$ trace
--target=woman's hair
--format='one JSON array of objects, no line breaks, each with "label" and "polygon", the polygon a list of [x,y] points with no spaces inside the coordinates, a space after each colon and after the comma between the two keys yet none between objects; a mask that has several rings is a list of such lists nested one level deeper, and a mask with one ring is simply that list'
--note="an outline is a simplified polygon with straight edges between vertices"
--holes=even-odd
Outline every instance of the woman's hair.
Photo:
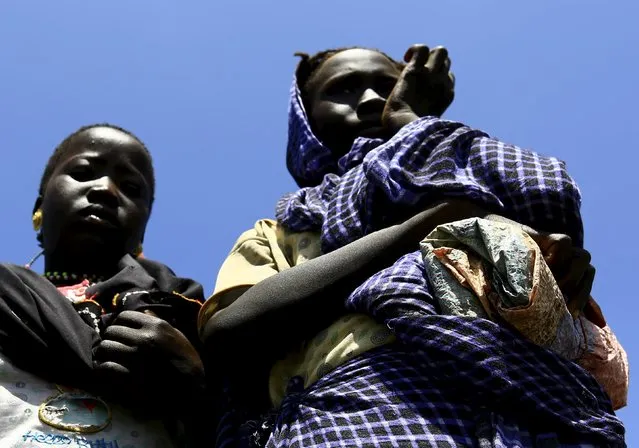
[{"label": "woman's hair", "polygon": [[385,53],[377,49],[356,46],[354,47],[345,47],[325,50],[311,55],[301,52],[297,52],[293,55],[301,57],[296,69],[296,78],[298,86],[300,90],[303,102],[307,105],[308,93],[308,84],[313,75],[326,60],[340,52],[352,49],[363,49],[377,52],[388,58],[400,71],[404,69],[405,64],[392,58]]},{"label": "woman's hair", "polygon": [[[104,127],[116,130],[125,133],[136,141],[144,150],[151,160],[151,156],[145,144],[139,138],[129,131],[113,124],[105,123],[86,125],[80,128],[65,138],[55,149],[48,161],[41,179],[39,189],[39,196],[43,195],[47,184],[56,167],[65,157],[72,148],[73,139],[81,133],[87,130],[95,128]],[[152,168],[150,173],[144,173],[148,174],[151,181],[151,203],[153,202],[155,189],[155,176]]]}]

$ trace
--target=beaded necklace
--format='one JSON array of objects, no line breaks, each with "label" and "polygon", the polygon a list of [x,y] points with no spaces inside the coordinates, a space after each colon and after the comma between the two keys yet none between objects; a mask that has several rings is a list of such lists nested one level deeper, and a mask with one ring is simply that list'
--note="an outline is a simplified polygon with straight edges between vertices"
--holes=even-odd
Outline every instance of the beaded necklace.
[{"label": "beaded necklace", "polygon": [[61,281],[68,281],[79,282],[85,279],[89,281],[91,284],[101,282],[105,279],[101,276],[86,274],[81,274],[62,272],[56,272],[45,272],[43,276],[48,280],[54,283]]}]

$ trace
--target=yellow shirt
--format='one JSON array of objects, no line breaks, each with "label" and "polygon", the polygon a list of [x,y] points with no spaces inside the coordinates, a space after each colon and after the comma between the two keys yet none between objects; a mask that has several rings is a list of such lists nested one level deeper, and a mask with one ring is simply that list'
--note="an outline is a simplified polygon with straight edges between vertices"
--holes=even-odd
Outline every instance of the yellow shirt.
[{"label": "yellow shirt", "polygon": [[[224,293],[236,288],[252,286],[277,273],[321,255],[320,234],[315,232],[291,232],[278,225],[276,221],[266,219],[258,221],[252,229],[243,233],[239,238],[219,271],[214,293],[201,309],[198,328],[202,329],[204,325],[217,310],[219,297]],[[321,377],[346,361],[369,350],[392,342],[395,338],[389,329],[366,315],[353,314],[344,316],[282,359],[276,362],[271,371],[269,379],[269,394],[274,405],[278,407],[284,397],[288,381],[294,376],[303,377],[305,387],[310,386]]]}]

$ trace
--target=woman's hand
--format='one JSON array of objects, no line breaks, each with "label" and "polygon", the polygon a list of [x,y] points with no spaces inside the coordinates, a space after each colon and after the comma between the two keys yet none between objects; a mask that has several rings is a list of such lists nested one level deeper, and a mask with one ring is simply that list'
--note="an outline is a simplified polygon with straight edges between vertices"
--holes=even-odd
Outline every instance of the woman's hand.
[{"label": "woman's hand", "polygon": [[165,321],[149,312],[123,311],[106,330],[95,354],[98,371],[104,376],[105,380],[114,383],[133,397],[140,397],[147,401],[159,399],[164,405],[172,403],[179,407],[188,405],[190,401],[200,398],[204,387],[204,368],[198,352],[182,333]]}]

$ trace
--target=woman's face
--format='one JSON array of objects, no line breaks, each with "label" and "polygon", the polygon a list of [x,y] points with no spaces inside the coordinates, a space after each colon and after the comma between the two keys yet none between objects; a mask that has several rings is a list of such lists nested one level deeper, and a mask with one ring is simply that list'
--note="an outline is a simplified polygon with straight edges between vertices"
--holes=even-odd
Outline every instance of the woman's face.
[{"label": "woman's face", "polygon": [[87,253],[97,256],[117,257],[133,251],[142,240],[150,212],[152,197],[152,163],[145,149],[132,137],[121,131],[106,127],[95,127],[84,131],[74,137],[70,143],[72,147],[55,168],[44,190],[40,206],[43,212],[42,231],[42,242],[46,255],[54,252]]},{"label": "woman's face", "polygon": [[385,133],[381,120],[386,101],[397,81],[400,74],[398,67],[386,56],[376,51],[365,49],[350,49],[339,52],[327,59],[310,78],[307,87],[309,114],[314,130],[320,140],[336,154],[341,155],[347,152],[356,138],[361,136],[370,137],[383,137]]}]

